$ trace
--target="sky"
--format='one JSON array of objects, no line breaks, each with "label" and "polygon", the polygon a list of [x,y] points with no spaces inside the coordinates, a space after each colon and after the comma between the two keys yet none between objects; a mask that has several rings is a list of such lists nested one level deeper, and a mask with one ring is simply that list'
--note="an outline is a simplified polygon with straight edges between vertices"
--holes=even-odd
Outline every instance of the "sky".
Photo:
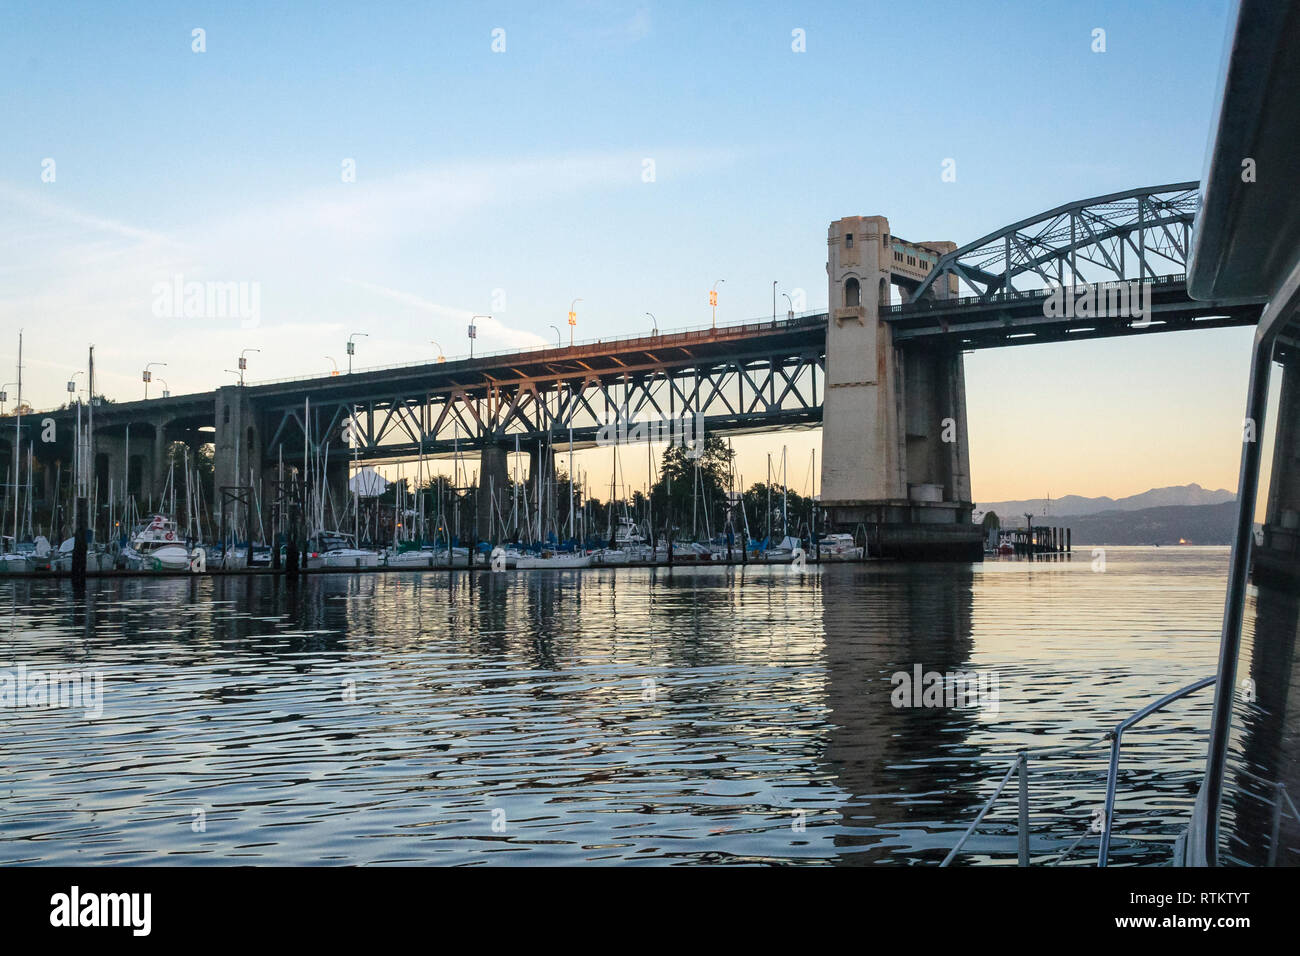
[{"label": "sky", "polygon": [[[9,3],[0,8],[0,380],[13,380],[18,329],[24,330],[24,398],[37,408],[58,406],[92,343],[101,390],[120,401],[142,397],[146,362],[175,395],[231,383],[238,353],[249,348],[249,382],[346,368],[345,342],[355,331],[357,368],[465,354],[468,319],[479,313],[477,351],[548,343],[577,297],[578,339],[648,331],[708,324],[708,290],[720,277],[719,323],[770,315],[772,282],[812,310],[826,307],[826,225],[846,215],[882,215],[907,239],[967,241],[1059,204],[1124,189],[1200,178],[1229,11],[1224,2],[819,4],[579,2],[536,4]],[[1071,494],[1118,497],[1173,483],[1235,488],[1251,330],[1233,329],[989,350],[965,356],[973,493],[977,501]],[[243,283],[259,295],[257,321],[160,313],[157,284],[182,280]],[[766,455],[787,447],[791,487],[802,490],[819,431],[736,439],[745,484],[765,477]],[[608,461],[582,456],[594,484],[608,483]],[[1092,52],[1094,28],[1106,30],[1106,52]],[[943,160],[955,160],[956,181],[942,180]]]}]

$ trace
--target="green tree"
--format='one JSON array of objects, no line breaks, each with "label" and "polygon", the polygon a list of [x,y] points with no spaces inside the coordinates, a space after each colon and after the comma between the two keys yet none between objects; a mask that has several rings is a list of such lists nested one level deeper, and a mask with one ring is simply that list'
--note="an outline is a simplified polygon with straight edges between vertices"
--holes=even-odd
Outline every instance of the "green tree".
[{"label": "green tree", "polygon": [[670,507],[676,538],[691,534],[692,514],[697,516],[697,529],[703,534],[706,516],[708,527],[716,534],[721,531],[725,519],[726,491],[735,452],[717,435],[704,437],[704,446],[698,458],[689,457],[686,449],[679,445],[669,445],[662,453],[658,480],[651,490],[651,501],[656,527],[656,537],[666,525]]},{"label": "green tree", "polygon": [[178,509],[185,486],[185,469],[187,461],[191,476],[198,474],[198,491],[207,509],[212,507],[214,488],[214,446],[210,443],[201,444],[195,449],[187,451],[188,446],[185,442],[176,441],[171,443],[166,452],[169,463],[172,468],[177,491]]},{"label": "green tree", "polygon": [[[790,535],[801,536],[801,532],[810,526],[812,501],[792,490],[787,490],[784,500],[781,485],[757,482],[743,493],[743,502],[751,536],[760,540],[770,533],[774,545],[781,540],[784,516],[784,526]],[[738,527],[741,519],[737,516]]]}]

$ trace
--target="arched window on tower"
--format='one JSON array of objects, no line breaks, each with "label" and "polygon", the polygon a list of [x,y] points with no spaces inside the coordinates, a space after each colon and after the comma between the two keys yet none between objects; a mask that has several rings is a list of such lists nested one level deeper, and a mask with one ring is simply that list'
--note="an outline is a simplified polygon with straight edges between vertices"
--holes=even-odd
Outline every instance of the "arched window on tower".
[{"label": "arched window on tower", "polygon": [[857,278],[851,277],[844,282],[844,303],[845,307],[858,307],[860,304],[860,286]]}]

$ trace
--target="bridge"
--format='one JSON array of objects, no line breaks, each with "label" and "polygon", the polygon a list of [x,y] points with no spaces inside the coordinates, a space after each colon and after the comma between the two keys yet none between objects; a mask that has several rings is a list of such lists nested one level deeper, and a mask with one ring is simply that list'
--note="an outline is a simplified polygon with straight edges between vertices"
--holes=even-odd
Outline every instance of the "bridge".
[{"label": "bridge", "polygon": [[[1015,223],[959,248],[952,242],[909,242],[893,234],[885,217],[851,217],[831,223],[828,234],[828,310],[746,323],[481,355],[471,358],[222,387],[215,391],[95,407],[95,473],[103,498],[110,483],[140,498],[161,493],[169,443],[214,444],[217,487],[258,484],[263,503],[274,497],[269,486],[279,467],[321,473],[336,494],[346,494],[349,464],[478,453],[481,489],[507,487],[507,455],[516,448],[529,453],[534,474],[543,446],[591,447],[607,423],[694,418],[708,433],[723,435],[822,425],[824,432],[822,501],[829,524],[849,528],[864,523],[877,530],[880,550],[906,557],[978,558],[982,550],[971,512],[962,354],[973,349],[1250,324],[1259,321],[1260,300],[1192,300],[1184,276],[1197,207],[1197,182],[1184,182],[1121,192],[1071,203]],[[56,464],[69,473],[77,411],[64,409],[26,417],[23,444],[30,441],[44,476],[36,485],[50,499]],[[42,443],[40,425],[53,418],[57,440]],[[13,428],[0,427],[0,445],[11,447]]]}]

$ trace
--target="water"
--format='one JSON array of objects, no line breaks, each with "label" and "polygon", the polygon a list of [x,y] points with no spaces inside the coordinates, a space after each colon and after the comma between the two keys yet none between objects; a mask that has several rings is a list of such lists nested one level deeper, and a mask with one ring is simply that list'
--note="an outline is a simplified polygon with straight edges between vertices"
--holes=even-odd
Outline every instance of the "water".
[{"label": "water", "polygon": [[[954,844],[1018,747],[1093,743],[1120,718],[1162,694],[1214,672],[1229,551],[1215,548],[1109,549],[1103,574],[1085,551],[1068,561],[990,561],[978,566],[880,564],[734,569],[688,568],[486,574],[448,584],[447,572],[312,576],[296,588],[254,577],[95,580],[80,598],[63,582],[0,579],[0,669],[101,671],[103,715],[92,719],[84,707],[0,709],[0,863],[124,864],[937,863]],[[1159,716],[1126,747],[1114,853],[1117,862],[1159,862],[1191,810],[1190,782],[1203,764],[1210,696],[1204,693]],[[1103,796],[1105,751],[1034,765],[1034,858],[1044,862],[1085,832]],[[964,707],[895,707],[891,674],[980,670],[997,677],[997,700]],[[1014,798],[990,816],[961,862],[1014,863]],[[1087,838],[1073,858],[1085,863],[1096,838]]]}]

